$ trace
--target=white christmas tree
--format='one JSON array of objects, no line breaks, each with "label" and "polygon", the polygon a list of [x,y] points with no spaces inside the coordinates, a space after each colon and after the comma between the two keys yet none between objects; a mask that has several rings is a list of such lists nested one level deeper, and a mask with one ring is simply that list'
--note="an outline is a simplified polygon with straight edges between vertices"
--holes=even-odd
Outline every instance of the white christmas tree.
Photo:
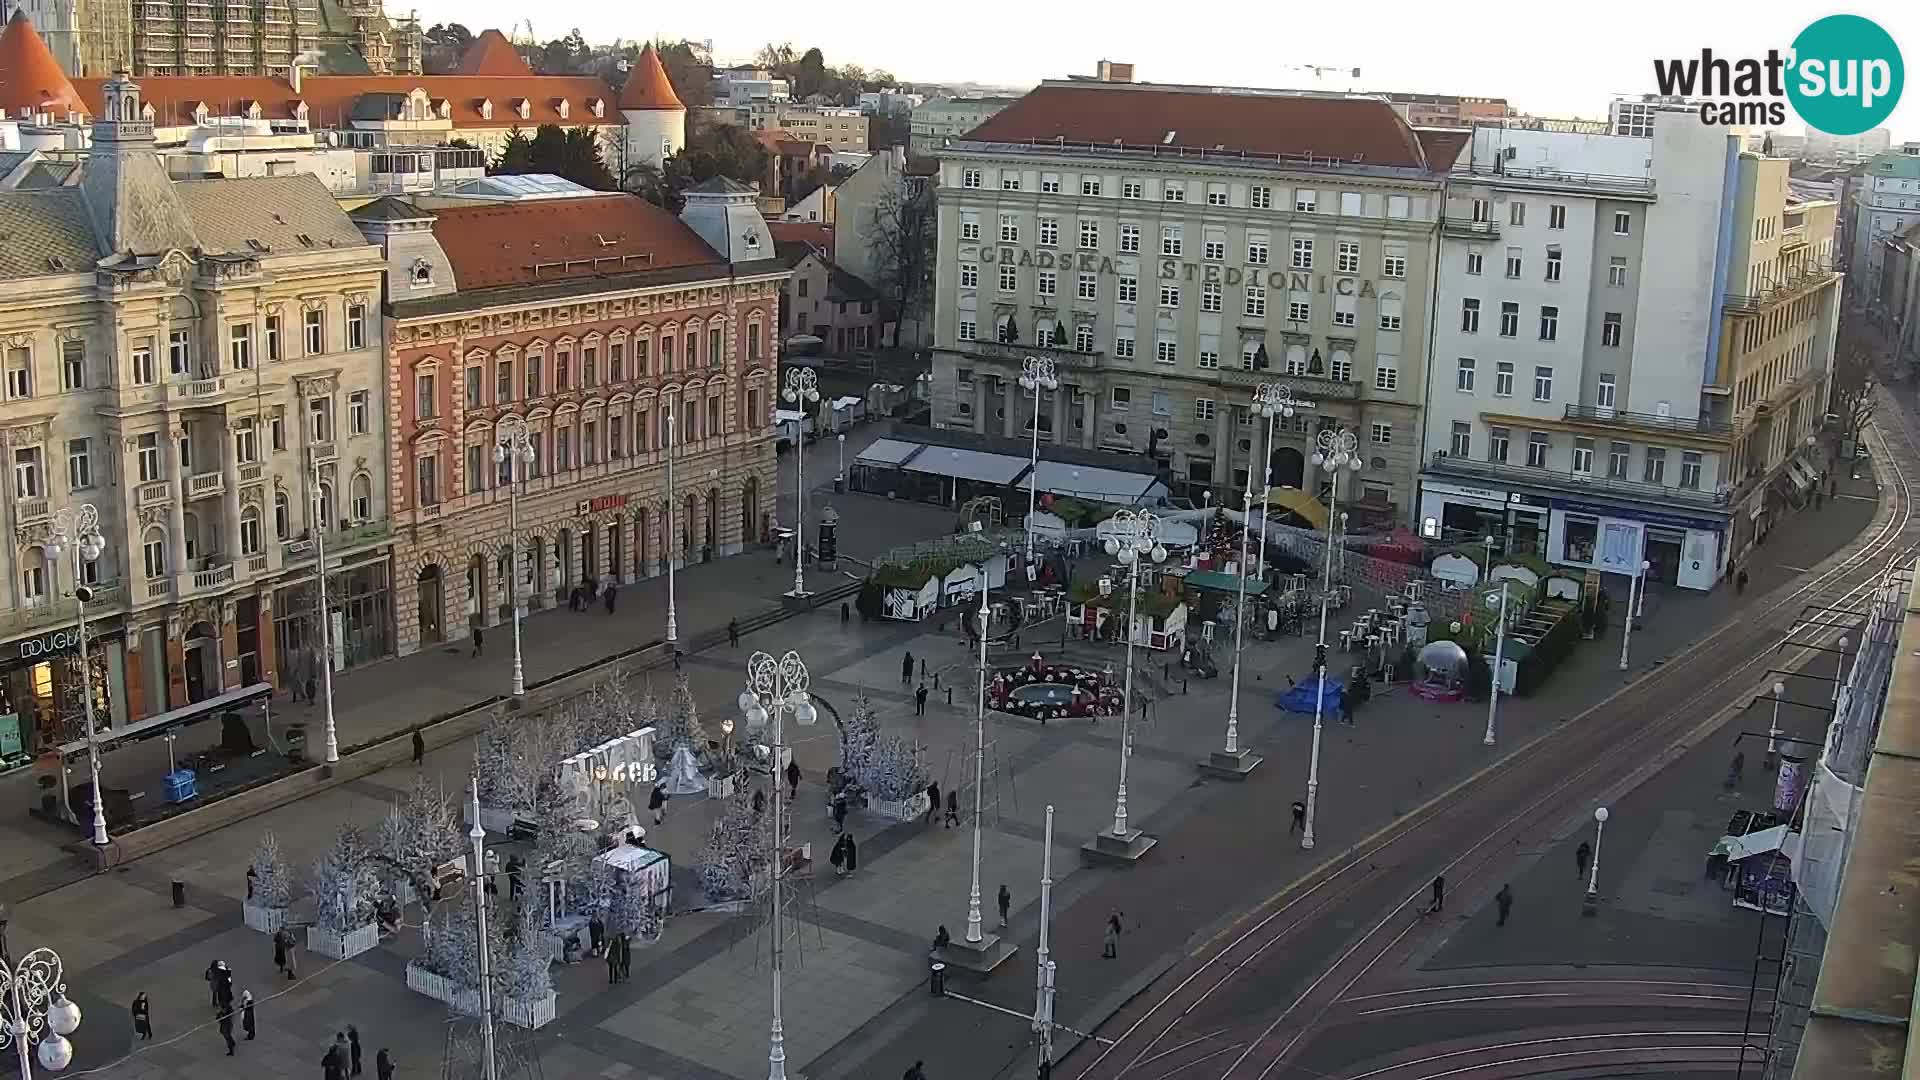
[{"label": "white christmas tree", "polygon": [[529,869],[531,885],[535,885],[544,877],[553,877],[568,883],[585,882],[596,849],[593,837],[575,824],[586,817],[586,808],[576,790],[551,777],[537,786],[530,816],[535,825],[536,841]]},{"label": "white christmas tree", "polygon": [[489,919],[513,920],[506,951],[494,955],[499,966],[497,986],[507,997],[527,1000],[542,998],[553,989],[550,967],[552,955],[546,944],[536,904],[522,902],[516,911],[489,911]]},{"label": "white christmas tree", "polygon": [[270,830],[265,830],[262,835],[249,863],[254,872],[253,902],[257,907],[285,909],[291,904],[292,885],[291,872],[284,858],[277,836]]},{"label": "white christmas tree", "polygon": [[523,807],[530,798],[524,761],[525,751],[521,728],[506,711],[495,711],[479,738],[476,752],[480,802],[486,808],[513,811]]},{"label": "white christmas tree", "polygon": [[591,887],[592,905],[600,911],[608,932],[615,934],[623,933],[649,939],[656,937],[660,930],[660,916],[656,903],[647,891],[645,878],[603,862],[596,862]]},{"label": "white christmas tree", "polygon": [[308,883],[316,904],[316,925],[335,934],[344,934],[372,922],[379,881],[369,856],[374,852],[358,826],[347,824],[340,829],[332,846],[313,864]]},{"label": "white christmas tree", "polygon": [[583,700],[582,750],[628,734],[644,725],[639,719],[639,708],[631,681],[624,670],[617,664],[607,677],[589,689]]},{"label": "white christmas tree", "polygon": [[699,857],[696,867],[696,875],[708,900],[718,902],[748,899],[755,894],[769,862],[767,839],[768,813],[754,811],[745,785],[741,785],[723,813],[713,824],[709,840]]},{"label": "white christmas tree", "polygon": [[868,776],[880,730],[876,709],[867,693],[863,689],[854,696],[851,709],[841,728],[841,772],[843,777],[864,787],[870,786]]},{"label": "white christmas tree", "polygon": [[664,729],[663,711],[650,679],[643,683],[637,699],[635,721],[636,729],[650,726],[655,728],[653,751],[658,765],[663,768],[670,762],[674,747],[667,741]]},{"label": "white christmas tree", "polygon": [[439,866],[461,854],[467,839],[454,807],[434,781],[422,776],[416,778],[402,801],[392,808],[382,825],[378,845],[379,850],[392,863],[391,874],[416,886],[428,882]]},{"label": "white christmas tree", "polygon": [[896,735],[882,735],[876,740],[866,773],[861,780],[872,798],[890,802],[901,802],[926,789],[929,779],[922,748],[916,743]]}]

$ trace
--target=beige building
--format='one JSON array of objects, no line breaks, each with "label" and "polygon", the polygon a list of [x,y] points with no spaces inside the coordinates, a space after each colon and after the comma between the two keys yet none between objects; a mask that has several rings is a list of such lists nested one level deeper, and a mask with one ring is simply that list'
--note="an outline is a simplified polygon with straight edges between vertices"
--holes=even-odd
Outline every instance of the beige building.
[{"label": "beige building", "polygon": [[117,725],[260,681],[279,682],[309,663],[315,634],[315,541],[324,532],[332,571],[333,625],[340,667],[391,653],[391,624],[386,595],[387,512],[379,300],[384,262],[312,176],[174,182],[155,153],[137,85],[112,81],[76,186],[0,193],[0,280],[0,346],[4,346],[6,391],[0,418],[13,475],[6,503],[5,583],[0,590],[0,715],[18,718],[28,750],[65,739],[78,699],[70,555],[49,547],[64,516],[89,503],[98,510],[106,553],[78,573],[92,588],[89,654],[101,715]]},{"label": "beige building", "polygon": [[1019,99],[1012,97],[974,97],[937,98],[914,108],[909,121],[909,151],[915,155],[935,155],[949,139],[957,139],[984,123],[994,115]]},{"label": "beige building", "polygon": [[733,124],[754,131],[784,131],[794,139],[819,144],[837,152],[867,153],[869,146],[870,117],[858,109],[811,105],[782,98],[760,97],[734,104],[725,103],[702,107],[699,111],[707,122]]},{"label": "beige building", "polygon": [[1062,387],[1038,403],[1041,438],[1066,445],[1151,455],[1170,475],[1175,493],[1235,502],[1251,471],[1257,483],[1264,471],[1248,402],[1261,382],[1285,382],[1301,405],[1272,447],[1273,484],[1316,491],[1324,479],[1307,468],[1316,430],[1337,423],[1358,434],[1365,466],[1357,481],[1362,506],[1397,521],[1414,493],[1427,356],[1424,335],[1442,181],[1460,142],[1445,136],[1429,144],[1378,98],[1090,82],[1048,82],[941,152],[932,417],[935,425],[1022,437],[1034,407],[1016,383],[1024,356],[1055,358]]},{"label": "beige building", "polygon": [[1505,98],[1496,98],[1434,94],[1388,93],[1386,97],[1397,111],[1413,127],[1472,127],[1476,122],[1504,120],[1512,114]]}]

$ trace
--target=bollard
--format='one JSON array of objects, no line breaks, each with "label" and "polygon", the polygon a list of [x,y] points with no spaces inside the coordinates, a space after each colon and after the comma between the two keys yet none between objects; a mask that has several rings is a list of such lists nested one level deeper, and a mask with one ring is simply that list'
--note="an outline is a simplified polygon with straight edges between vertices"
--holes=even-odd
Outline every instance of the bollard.
[{"label": "bollard", "polygon": [[932,997],[945,997],[946,966],[944,963],[936,961],[930,964],[930,984]]},{"label": "bollard", "polygon": [[946,702],[949,707],[953,704],[952,696],[953,694],[953,689],[950,685],[946,690]]},{"label": "bollard", "polygon": [[186,885],[184,881],[174,880],[171,883],[171,901],[174,908],[184,908],[186,904]]}]

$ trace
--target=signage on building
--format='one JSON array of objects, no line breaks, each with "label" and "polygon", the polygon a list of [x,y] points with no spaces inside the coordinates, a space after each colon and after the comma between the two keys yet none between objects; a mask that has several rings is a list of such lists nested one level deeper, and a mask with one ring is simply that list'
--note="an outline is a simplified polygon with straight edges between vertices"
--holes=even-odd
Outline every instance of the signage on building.
[{"label": "signage on building", "polygon": [[1726,528],[1726,522],[1686,517],[1635,508],[1610,507],[1563,499],[1553,499],[1552,506],[1557,509],[1570,512],[1637,522],[1642,524],[1719,532]]},{"label": "signage on building", "polygon": [[29,661],[55,656],[79,650],[80,638],[77,628],[66,628],[22,641],[17,646],[19,659]]},{"label": "signage on building", "polygon": [[628,501],[628,496],[624,494],[618,494],[580,500],[577,513],[584,515],[593,514],[624,507]]},{"label": "signage on building", "polygon": [[[1325,274],[1250,266],[1242,267],[1158,259],[1158,280],[1215,283],[1234,286],[1244,283],[1263,284],[1270,289],[1375,298],[1377,294],[1374,281],[1354,276]],[[1114,276],[1120,273],[1112,257],[1083,252],[1058,252],[1008,246],[981,246],[977,260],[983,264],[1002,264]]]},{"label": "signage on building", "polygon": [[1428,482],[1423,485],[1426,491],[1438,494],[1449,494],[1491,500],[1498,503],[1505,503],[1508,498],[1508,493],[1496,490],[1465,486]]},{"label": "signage on building", "polygon": [[610,767],[603,763],[595,765],[593,772],[594,781],[602,783],[649,783],[656,779],[656,765],[652,760],[640,762],[619,762]]}]

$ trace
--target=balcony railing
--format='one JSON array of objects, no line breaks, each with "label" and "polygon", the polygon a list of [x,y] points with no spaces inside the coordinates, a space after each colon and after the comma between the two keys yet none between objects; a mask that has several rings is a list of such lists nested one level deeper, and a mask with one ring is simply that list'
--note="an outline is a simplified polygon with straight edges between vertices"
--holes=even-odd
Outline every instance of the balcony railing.
[{"label": "balcony railing", "polygon": [[225,587],[233,583],[235,575],[234,564],[228,563],[208,569],[194,572],[191,581],[191,588],[194,593]]},{"label": "balcony railing", "polygon": [[1477,221],[1454,217],[1443,217],[1441,221],[1441,230],[1443,235],[1459,237],[1487,239],[1497,239],[1500,235],[1499,225],[1492,221]]},{"label": "balcony railing", "polygon": [[1785,228],[1782,232],[1780,246],[1783,251],[1806,246],[1808,242],[1807,227],[1803,224]]},{"label": "balcony railing", "polygon": [[1692,489],[1584,473],[1499,462],[1478,461],[1441,452],[1434,453],[1429,466],[1436,473],[1502,482],[1540,486],[1571,493],[1593,492],[1657,503],[1724,511],[1728,501],[1728,492]]},{"label": "balcony railing", "polygon": [[35,523],[46,520],[50,516],[49,501],[46,497],[18,498],[15,503],[16,517],[19,524]]},{"label": "balcony railing", "polygon": [[1324,375],[1304,374],[1289,374],[1272,370],[1250,370],[1242,368],[1222,368],[1217,373],[1221,383],[1238,386],[1254,386],[1261,383],[1278,382],[1287,385],[1308,397],[1343,400],[1353,400],[1359,398],[1361,386],[1357,381],[1333,379]]},{"label": "balcony railing", "polygon": [[1514,181],[1553,187],[1625,194],[1653,195],[1655,188],[1653,178],[1563,171],[1544,166],[1517,165],[1505,162],[1457,167],[1453,171],[1454,175],[1465,174],[1478,177],[1509,179]]},{"label": "balcony railing", "polygon": [[1834,280],[1838,273],[1830,266],[1821,265],[1806,268],[1797,276],[1757,294],[1727,293],[1724,298],[1725,309],[1731,313],[1746,314],[1759,313],[1776,305],[1796,298]]},{"label": "balcony railing", "polygon": [[168,480],[142,483],[137,490],[138,505],[142,508],[168,504],[172,498],[172,485]]},{"label": "balcony railing", "polygon": [[241,484],[254,484],[262,481],[264,474],[264,466],[257,464],[248,464],[239,466],[239,476]]},{"label": "balcony railing", "polygon": [[310,443],[308,448],[310,453],[312,462],[321,464],[330,463],[337,460],[337,451],[336,444],[331,441]]},{"label": "balcony railing", "polygon": [[255,555],[248,558],[248,569],[251,574],[259,574],[267,571],[269,563],[268,557],[264,555]]},{"label": "balcony railing", "polygon": [[189,478],[189,499],[197,499],[222,494],[224,490],[224,478],[220,472],[195,474]]},{"label": "balcony railing", "polygon": [[[49,598],[0,613],[0,631],[11,633],[30,631],[44,627],[71,624],[77,619],[77,609],[63,598]],[[94,598],[88,605],[89,617],[106,614],[124,602],[124,587],[117,581],[93,585]]]},{"label": "balcony railing", "polygon": [[1666,433],[1686,433],[1720,437],[1730,436],[1733,432],[1732,424],[1712,420],[1706,417],[1694,419],[1615,409],[1601,406],[1569,404],[1565,408],[1565,419],[1572,421],[1596,421],[1608,426]]},{"label": "balcony railing", "polygon": [[171,579],[154,579],[147,582],[145,591],[146,599],[153,600],[166,598],[171,596],[173,591]]}]

